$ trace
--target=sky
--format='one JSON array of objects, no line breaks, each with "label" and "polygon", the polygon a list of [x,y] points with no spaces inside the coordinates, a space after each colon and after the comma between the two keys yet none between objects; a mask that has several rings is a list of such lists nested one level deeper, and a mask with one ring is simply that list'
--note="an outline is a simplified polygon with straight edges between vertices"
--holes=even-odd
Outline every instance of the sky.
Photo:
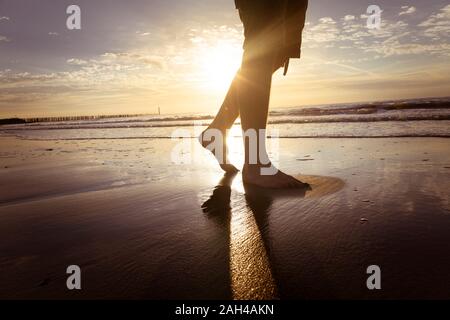
[{"label": "sky", "polygon": [[[184,113],[214,113],[220,106],[232,77],[239,67],[242,52],[243,28],[232,0],[33,0],[0,0],[0,117],[18,117],[114,114],[142,114],[155,113],[160,107],[163,114]],[[450,1],[432,0],[399,1],[395,0],[343,0],[339,1],[310,0],[301,59],[292,61],[288,75],[284,78],[279,70],[274,77],[270,108],[441,96],[449,96],[450,89]],[[81,10],[81,30],[69,30],[66,25],[68,5],[77,4]],[[378,5],[382,9],[380,29],[367,29],[367,7],[372,4]]]}]

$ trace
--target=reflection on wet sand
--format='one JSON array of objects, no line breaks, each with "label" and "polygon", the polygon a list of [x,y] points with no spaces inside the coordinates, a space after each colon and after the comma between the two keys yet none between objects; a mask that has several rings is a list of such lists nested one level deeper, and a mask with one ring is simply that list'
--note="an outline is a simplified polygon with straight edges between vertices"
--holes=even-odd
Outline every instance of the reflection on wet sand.
[{"label": "reflection on wet sand", "polygon": [[232,298],[230,273],[227,264],[230,259],[230,253],[228,249],[230,245],[230,230],[231,208],[230,204],[231,198],[231,186],[236,174],[230,173],[223,176],[207,200],[203,203],[201,207],[203,211],[211,221],[213,221],[215,226],[214,231],[218,233],[218,237],[219,241],[214,243],[214,245],[219,247],[220,256],[214,259],[220,259],[220,261],[223,265],[221,269],[222,271],[222,275],[217,277],[218,281],[217,286],[220,286],[226,290],[226,295],[227,299]]},{"label": "reflection on wet sand", "polygon": [[[0,248],[1,256],[0,299],[73,299],[73,292],[65,290],[65,268],[75,263],[83,267],[86,287],[81,292],[83,299],[229,299],[247,294],[247,286],[255,284],[252,296],[264,296],[264,289],[277,286],[274,296],[284,299],[449,299],[450,277],[450,201],[449,197],[450,139],[426,138],[352,139],[280,139],[280,161],[287,173],[306,172],[319,175],[331,175],[343,179],[315,176],[299,177],[313,187],[302,199],[289,192],[270,192],[270,201],[258,194],[255,201],[243,188],[240,174],[236,176],[230,189],[221,188],[205,208],[210,214],[202,213],[200,207],[213,193],[213,187],[220,178],[216,166],[194,165],[190,167],[169,164],[170,152],[178,141],[146,140],[36,141],[2,138],[0,142],[4,148],[0,164],[0,197],[4,202],[0,207]],[[234,262],[245,261],[241,265],[247,267],[259,253],[252,254],[246,247],[257,247],[262,252],[273,282],[251,281],[252,272],[238,268],[230,269],[231,253]],[[373,264],[382,266],[383,289],[375,293],[366,289],[366,267]],[[315,160],[300,163],[294,159],[301,155],[311,155]],[[240,225],[246,218],[253,222]],[[234,244],[230,253],[231,236]]]},{"label": "reflection on wet sand", "polygon": [[279,297],[276,280],[271,262],[270,251],[270,239],[268,225],[268,216],[274,197],[286,195],[291,197],[304,198],[307,191],[311,191],[311,188],[292,190],[288,191],[270,190],[249,186],[245,186],[245,196],[239,193],[237,197],[245,197],[245,201],[237,201],[237,206],[231,209],[231,187],[235,174],[225,174],[213,191],[212,195],[202,206],[203,211],[209,215],[220,219],[223,227],[229,229],[229,247],[231,291],[233,300],[256,300],[275,299]]},{"label": "reflection on wet sand", "polygon": [[[242,207],[234,208],[231,220],[230,233],[230,261],[231,283],[233,299],[240,300],[263,299],[272,299],[277,297],[277,287],[272,273],[271,266],[266,248],[263,239],[263,235],[260,230],[253,214],[250,203],[241,202]],[[270,199],[264,199],[265,201],[260,203],[264,215],[270,207],[271,203]]]},{"label": "reflection on wet sand", "polygon": [[[233,298],[238,300],[253,299],[274,299],[279,298],[276,277],[271,259],[270,242],[270,238],[268,226],[268,217],[269,211],[273,202],[273,194],[279,191],[271,191],[249,186],[245,186],[245,203],[243,208],[235,208],[231,221],[231,234],[230,257],[231,281]],[[306,190],[295,190],[296,197],[304,197]]]}]

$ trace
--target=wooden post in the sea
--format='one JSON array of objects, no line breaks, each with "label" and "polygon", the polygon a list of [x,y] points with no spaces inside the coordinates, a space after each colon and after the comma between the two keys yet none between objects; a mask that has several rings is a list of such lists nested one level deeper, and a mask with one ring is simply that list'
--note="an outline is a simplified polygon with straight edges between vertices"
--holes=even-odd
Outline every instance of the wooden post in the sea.
[{"label": "wooden post in the sea", "polygon": [[158,115],[161,115],[160,107],[158,107]]}]

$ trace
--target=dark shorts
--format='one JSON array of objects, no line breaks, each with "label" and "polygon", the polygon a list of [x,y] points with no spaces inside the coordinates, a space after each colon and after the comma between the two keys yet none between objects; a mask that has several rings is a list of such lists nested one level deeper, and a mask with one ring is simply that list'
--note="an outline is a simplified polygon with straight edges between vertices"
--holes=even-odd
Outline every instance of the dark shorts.
[{"label": "dark shorts", "polygon": [[260,0],[256,1],[243,1],[239,9],[239,14],[244,26],[244,34],[245,38],[244,43],[244,49],[247,50],[257,51],[261,54],[267,54],[279,51],[283,47],[284,34],[282,14],[280,5],[276,1],[264,0]]},{"label": "dark shorts", "polygon": [[302,34],[305,22],[308,5],[308,0],[236,0],[236,5],[239,10],[240,17],[244,25],[244,32],[245,36],[244,47],[244,56],[246,51],[248,55],[255,56],[267,55],[276,56],[276,61],[280,60],[287,63],[290,58],[300,58],[301,54]]}]

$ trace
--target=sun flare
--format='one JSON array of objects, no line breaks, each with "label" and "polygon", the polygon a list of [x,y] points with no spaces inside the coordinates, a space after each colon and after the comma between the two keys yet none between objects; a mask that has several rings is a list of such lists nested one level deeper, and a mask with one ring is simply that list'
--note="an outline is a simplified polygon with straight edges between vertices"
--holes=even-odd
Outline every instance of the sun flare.
[{"label": "sun flare", "polygon": [[242,54],[242,50],[240,47],[228,42],[220,42],[213,46],[204,48],[202,54],[199,55],[199,62],[201,66],[202,80],[205,88],[209,90],[216,90],[223,91],[227,89],[240,66]]}]

